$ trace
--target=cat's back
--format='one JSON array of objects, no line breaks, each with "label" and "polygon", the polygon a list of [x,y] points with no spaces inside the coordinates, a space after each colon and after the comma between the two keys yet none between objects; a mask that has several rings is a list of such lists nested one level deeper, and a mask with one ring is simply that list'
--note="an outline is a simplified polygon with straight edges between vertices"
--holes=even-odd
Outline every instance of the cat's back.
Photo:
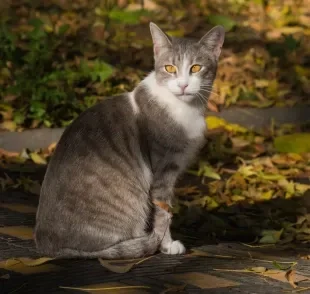
[{"label": "cat's back", "polygon": [[[118,138],[124,131],[124,129],[134,128],[135,120],[134,112],[129,97],[128,93],[117,96],[109,97],[86,110],[69,125],[63,134],[58,144],[52,159],[54,159],[64,154],[68,149],[79,154],[79,156],[83,156],[82,152],[84,148],[82,147],[89,149],[90,145],[94,147],[99,144],[102,148],[114,138]],[[67,158],[70,154],[66,154]]]},{"label": "cat's back", "polygon": [[135,148],[136,144],[135,140],[137,136],[136,120],[133,108],[129,98],[129,94],[124,94],[118,96],[110,97],[86,110],[66,129],[61,138],[49,163],[43,184],[41,194],[45,194],[51,187],[56,190],[60,187],[68,186],[71,181],[79,181],[79,177],[85,177],[88,171],[101,171],[103,166],[112,165],[121,157],[126,157],[130,160],[129,151]]}]

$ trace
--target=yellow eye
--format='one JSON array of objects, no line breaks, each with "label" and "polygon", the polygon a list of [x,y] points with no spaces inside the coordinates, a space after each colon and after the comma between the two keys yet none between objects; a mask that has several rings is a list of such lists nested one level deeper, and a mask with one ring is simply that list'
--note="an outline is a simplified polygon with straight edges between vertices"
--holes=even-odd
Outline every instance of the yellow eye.
[{"label": "yellow eye", "polygon": [[176,67],[172,65],[167,65],[166,64],[165,69],[168,73],[176,73]]},{"label": "yellow eye", "polygon": [[199,65],[193,65],[191,68],[191,73],[196,73],[200,71],[201,70],[201,66]]}]

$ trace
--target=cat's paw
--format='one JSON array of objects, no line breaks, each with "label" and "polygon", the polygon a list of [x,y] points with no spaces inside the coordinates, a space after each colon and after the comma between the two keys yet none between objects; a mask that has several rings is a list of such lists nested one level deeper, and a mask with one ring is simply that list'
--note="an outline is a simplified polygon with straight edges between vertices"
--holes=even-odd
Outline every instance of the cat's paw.
[{"label": "cat's paw", "polygon": [[185,247],[181,242],[177,240],[178,241],[172,241],[171,243],[167,244],[163,247],[161,248],[161,252],[167,254],[173,255],[184,254],[186,252],[186,248]]}]

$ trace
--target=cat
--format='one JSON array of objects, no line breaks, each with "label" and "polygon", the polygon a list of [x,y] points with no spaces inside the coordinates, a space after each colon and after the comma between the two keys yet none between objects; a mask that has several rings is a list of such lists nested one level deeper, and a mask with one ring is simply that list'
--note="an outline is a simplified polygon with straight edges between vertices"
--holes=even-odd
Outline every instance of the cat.
[{"label": "cat", "polygon": [[176,181],[204,144],[206,125],[204,117],[205,102],[208,97],[216,75],[218,61],[226,32],[222,26],[216,26],[199,40],[169,37],[155,23],[150,23],[150,29],[153,42],[154,62],[154,69],[132,92],[107,98],[82,113],[64,132],[49,163],[42,185],[38,209],[36,217],[35,240],[38,251],[42,254],[58,258],[99,258],[111,259],[136,258],[153,254],[159,250],[167,254],[182,254],[186,251],[184,246],[180,241],[172,239],[170,231],[171,214],[161,207],[160,202],[170,206],[173,202],[173,192]]}]

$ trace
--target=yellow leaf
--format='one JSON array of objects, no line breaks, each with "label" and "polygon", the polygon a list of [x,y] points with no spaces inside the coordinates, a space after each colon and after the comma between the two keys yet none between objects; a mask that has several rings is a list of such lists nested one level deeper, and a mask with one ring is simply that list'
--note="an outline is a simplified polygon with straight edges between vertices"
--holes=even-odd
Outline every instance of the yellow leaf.
[{"label": "yellow leaf", "polygon": [[296,191],[297,191],[303,194],[310,189],[310,185],[305,184],[295,183],[295,187]]},{"label": "yellow leaf", "polygon": [[211,210],[216,208],[220,206],[219,205],[213,198],[209,196],[205,196],[204,198],[206,205],[207,208]]},{"label": "yellow leaf", "polygon": [[33,239],[33,228],[25,226],[7,226],[5,227],[1,227],[0,229],[0,233],[3,234],[19,238],[23,240],[29,240]]},{"label": "yellow leaf", "polygon": [[274,191],[272,190],[265,192],[261,194],[261,199],[266,200],[270,200],[274,194]]},{"label": "yellow leaf", "polygon": [[249,268],[249,270],[254,272],[257,273],[262,273],[266,272],[267,269],[264,267],[251,267],[253,268]]},{"label": "yellow leaf", "polygon": [[246,165],[239,167],[238,171],[241,175],[245,177],[249,177],[253,175],[254,175],[258,174],[254,171],[253,170],[253,166],[244,166]]},{"label": "yellow leaf", "polygon": [[280,136],[275,138],[274,141],[274,146],[276,150],[276,151],[284,153],[296,153],[298,154],[303,153],[310,152],[310,133],[294,133],[296,134],[292,134]]},{"label": "yellow leaf", "polygon": [[36,153],[30,153],[29,155],[33,162],[37,164],[45,164],[43,165],[47,164],[47,161],[43,157]]},{"label": "yellow leaf", "polygon": [[37,259],[33,259],[25,257],[20,257],[22,258],[14,258],[6,260],[6,263],[8,267],[16,264],[21,263],[26,266],[32,266],[30,267],[37,266],[41,265],[52,260],[55,258],[43,257]]},{"label": "yellow leaf", "polygon": [[280,180],[279,179],[278,184],[279,186],[286,190],[286,192],[291,193],[289,194],[294,194],[295,192],[295,185],[293,181],[290,181],[290,182],[284,178]]},{"label": "yellow leaf", "polygon": [[247,146],[250,145],[250,142],[244,139],[237,137],[233,137],[235,138],[231,138],[232,143],[234,148],[242,148]]},{"label": "yellow leaf", "polygon": [[217,173],[214,171],[212,167],[205,164],[206,163],[202,163],[201,162],[200,167],[198,174],[212,179],[219,180],[221,179],[221,176]]},{"label": "yellow leaf", "polygon": [[15,131],[17,127],[16,123],[13,121],[5,121],[0,124],[0,129],[2,129],[10,131]]},{"label": "yellow leaf", "polygon": [[122,260],[104,260],[100,258],[98,259],[100,263],[100,264],[109,270],[116,273],[125,273],[129,271],[133,268],[133,266],[137,265],[153,257],[154,256],[148,256],[150,257],[140,259]]},{"label": "yellow leaf", "polygon": [[255,87],[258,88],[264,88],[268,87],[270,81],[265,79],[257,79],[253,82],[255,82]]},{"label": "yellow leaf", "polygon": [[61,270],[62,268],[58,266],[51,264],[43,264],[53,259],[45,257],[44,257],[43,258],[35,259],[25,258],[7,259],[9,260],[0,261],[0,268],[16,272],[23,274],[31,274],[47,272],[56,271]]},{"label": "yellow leaf", "polygon": [[5,208],[10,210],[19,212],[24,213],[36,213],[36,207],[32,206],[22,205],[24,204],[7,203],[0,203],[0,207]]},{"label": "yellow leaf", "polygon": [[74,290],[78,290],[82,291],[87,292],[91,291],[91,293],[97,291],[111,291],[114,293],[118,293],[120,292],[115,292],[115,290],[126,290],[126,291],[134,289],[148,289],[151,287],[147,286],[129,286],[103,287],[69,287],[59,286],[59,288],[66,289]]},{"label": "yellow leaf", "polygon": [[234,201],[237,202],[238,201],[242,201],[246,199],[244,196],[237,195],[234,195],[230,198]]},{"label": "yellow leaf", "polygon": [[299,154],[295,153],[288,153],[288,155],[287,153],[288,157],[296,161],[296,162],[301,161],[303,161],[303,157]]},{"label": "yellow leaf", "polygon": [[283,227],[282,229],[278,231],[274,230],[263,230],[262,232],[262,236],[263,236],[259,241],[260,244],[273,244],[277,243],[280,239],[283,231]]},{"label": "yellow leaf", "polygon": [[239,133],[247,133],[248,131],[247,129],[239,125],[235,124],[230,124],[223,119],[215,116],[209,116],[206,118],[206,122],[209,130],[214,129],[222,127],[226,129],[227,131]]}]

